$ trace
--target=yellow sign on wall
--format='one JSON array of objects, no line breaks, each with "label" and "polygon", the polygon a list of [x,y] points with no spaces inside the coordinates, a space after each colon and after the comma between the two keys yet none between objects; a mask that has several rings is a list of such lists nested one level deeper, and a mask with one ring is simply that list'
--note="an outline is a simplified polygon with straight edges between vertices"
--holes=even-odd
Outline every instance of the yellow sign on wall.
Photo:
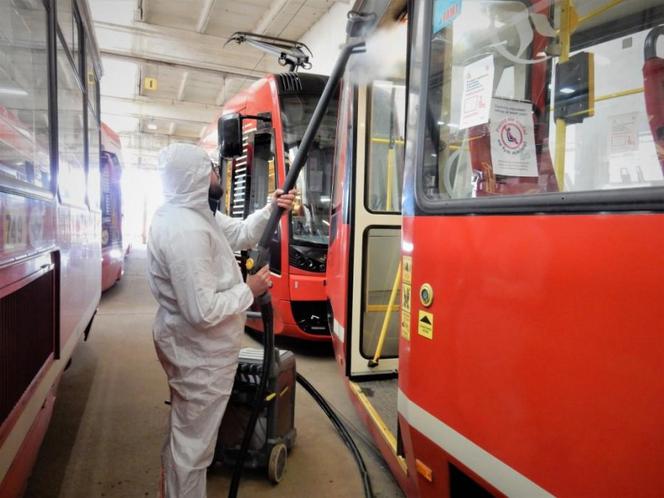
[{"label": "yellow sign on wall", "polygon": [[144,80],[144,87],[147,91],[148,90],[156,91],[158,87],[157,80],[158,79],[154,78],[146,77]]}]

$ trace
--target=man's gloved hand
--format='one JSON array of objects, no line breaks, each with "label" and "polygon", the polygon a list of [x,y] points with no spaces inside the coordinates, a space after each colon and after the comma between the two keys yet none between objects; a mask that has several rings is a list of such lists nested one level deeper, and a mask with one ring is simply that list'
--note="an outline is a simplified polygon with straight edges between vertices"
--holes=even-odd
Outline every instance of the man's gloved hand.
[{"label": "man's gloved hand", "polygon": [[257,272],[258,273],[248,275],[247,278],[246,283],[249,287],[254,297],[260,296],[266,293],[272,286],[269,269],[269,265],[266,265]]},{"label": "man's gloved hand", "polygon": [[287,212],[292,210],[294,201],[297,193],[296,189],[291,190],[289,193],[285,194],[282,189],[278,189],[273,192],[272,198],[272,203],[277,206],[284,209]]}]

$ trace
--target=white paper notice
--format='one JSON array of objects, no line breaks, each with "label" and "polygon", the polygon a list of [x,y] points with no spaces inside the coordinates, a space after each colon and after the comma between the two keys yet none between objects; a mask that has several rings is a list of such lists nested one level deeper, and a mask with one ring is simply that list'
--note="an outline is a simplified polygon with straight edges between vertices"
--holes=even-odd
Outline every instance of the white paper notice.
[{"label": "white paper notice", "polygon": [[463,75],[463,90],[460,121],[459,128],[463,129],[487,123],[489,119],[493,87],[494,73],[494,67],[493,56],[491,55],[470,64],[464,68]]},{"label": "white paper notice", "polygon": [[499,99],[495,98],[492,103],[490,128],[491,138],[491,155],[494,174],[507,176],[538,177],[532,109],[531,103]]},{"label": "white paper notice", "polygon": [[611,127],[610,144],[610,154],[616,154],[637,151],[638,149],[637,122],[639,114],[635,112],[614,116],[610,118]]}]

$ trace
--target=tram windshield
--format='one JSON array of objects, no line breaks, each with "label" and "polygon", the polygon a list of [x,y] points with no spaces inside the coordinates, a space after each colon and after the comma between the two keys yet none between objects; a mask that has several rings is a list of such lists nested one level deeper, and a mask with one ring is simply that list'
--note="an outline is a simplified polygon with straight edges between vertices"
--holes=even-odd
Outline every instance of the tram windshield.
[{"label": "tram windshield", "polygon": [[567,191],[587,191],[664,185],[664,104],[660,87],[664,81],[664,24],[664,9],[660,0],[632,0],[628,1],[592,0],[578,1],[482,0],[446,1],[432,0],[419,11],[418,42],[430,44],[429,56],[427,77],[421,84],[428,86],[427,110],[419,120],[425,135],[418,184],[420,194],[432,201],[493,195],[517,195]]},{"label": "tram windshield", "polygon": [[[297,182],[298,195],[291,217],[291,236],[294,243],[308,245],[327,245],[329,240],[329,217],[332,180],[332,165],[334,154],[337,112],[338,103],[336,97],[330,104],[309,153],[307,164],[300,173]],[[292,163],[320,96],[316,95],[284,95],[281,99],[283,137],[285,154],[287,165]]]}]

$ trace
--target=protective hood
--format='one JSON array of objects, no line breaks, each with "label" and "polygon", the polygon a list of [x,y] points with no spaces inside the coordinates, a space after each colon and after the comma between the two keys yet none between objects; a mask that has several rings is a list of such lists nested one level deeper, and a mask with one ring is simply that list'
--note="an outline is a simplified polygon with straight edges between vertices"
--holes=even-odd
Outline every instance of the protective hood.
[{"label": "protective hood", "polygon": [[209,211],[208,202],[208,192],[210,185],[210,160],[206,152],[199,147],[189,144],[176,143],[168,146],[160,151],[159,158],[159,165],[162,171],[162,187],[166,204],[180,206],[203,211]]}]

